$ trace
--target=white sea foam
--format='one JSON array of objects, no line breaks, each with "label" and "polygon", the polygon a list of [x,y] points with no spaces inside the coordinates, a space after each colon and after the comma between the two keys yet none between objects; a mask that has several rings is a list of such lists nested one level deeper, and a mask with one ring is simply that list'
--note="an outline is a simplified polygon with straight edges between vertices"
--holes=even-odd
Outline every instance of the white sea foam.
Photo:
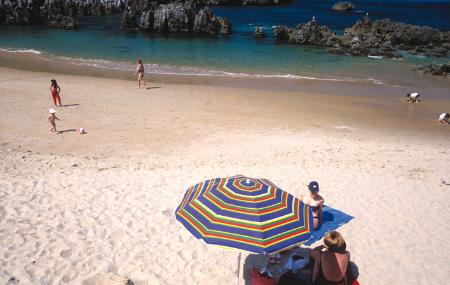
[{"label": "white sea foam", "polygon": [[[153,64],[145,64],[145,69],[147,74],[164,75],[193,76],[210,77],[220,77],[243,78],[266,79],[274,78],[294,80],[312,80],[338,82],[370,83],[380,85],[386,85],[386,83],[381,80],[373,78],[364,78],[342,77],[338,78],[328,77],[319,77],[303,75],[285,74],[265,74],[243,73],[224,71],[202,68],[183,66],[177,66]],[[98,59],[73,58],[60,56],[60,59],[69,61],[75,64],[90,66],[97,68],[118,70],[122,71],[133,72],[135,67],[131,62],[113,62],[108,60]]]},{"label": "white sea foam", "polygon": [[339,125],[341,126],[334,126],[334,128],[339,129],[344,129],[351,130],[355,129],[355,128],[344,125]]},{"label": "white sea foam", "polygon": [[25,53],[38,54],[42,54],[42,52],[37,50],[31,49],[10,49],[0,48],[0,51],[14,53]]}]

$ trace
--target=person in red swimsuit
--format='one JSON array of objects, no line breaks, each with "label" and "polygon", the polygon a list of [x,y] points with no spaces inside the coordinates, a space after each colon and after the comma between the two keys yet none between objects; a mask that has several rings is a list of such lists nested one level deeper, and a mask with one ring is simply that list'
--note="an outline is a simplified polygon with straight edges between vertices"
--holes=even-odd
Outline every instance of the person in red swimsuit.
[{"label": "person in red swimsuit", "polygon": [[60,87],[57,83],[55,79],[52,79],[51,82],[50,90],[53,100],[55,106],[57,106],[57,101],[59,104],[59,106],[62,106],[60,95]]}]

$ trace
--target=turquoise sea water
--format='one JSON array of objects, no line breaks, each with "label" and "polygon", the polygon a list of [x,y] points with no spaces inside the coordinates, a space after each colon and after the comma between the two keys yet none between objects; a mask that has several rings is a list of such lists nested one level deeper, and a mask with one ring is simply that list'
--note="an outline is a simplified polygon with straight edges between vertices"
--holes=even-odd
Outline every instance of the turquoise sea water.
[{"label": "turquoise sea water", "polygon": [[[309,1],[295,0],[288,4],[275,7],[214,7],[214,12],[220,16],[227,16],[233,21],[233,34],[228,36],[172,35],[168,36],[156,35],[140,32],[128,34],[120,29],[120,15],[97,17],[81,17],[76,20],[81,24],[78,30],[68,31],[38,27],[20,27],[0,26],[0,48],[16,51],[43,53],[62,57],[82,63],[104,67],[132,70],[136,58],[143,58],[147,72],[187,74],[211,74],[219,76],[231,76],[306,77],[348,80],[368,81],[377,83],[404,84],[415,81],[417,76],[412,70],[415,64],[441,63],[449,59],[416,57],[406,55],[403,61],[387,59],[381,60],[357,57],[341,56],[329,54],[325,49],[299,45],[276,44],[272,35],[272,27],[276,25],[294,26],[299,23],[309,21],[313,15],[318,19],[319,23],[327,25],[339,33],[346,27],[350,26],[367,12],[373,19],[389,17],[397,20],[415,24],[427,25],[446,30],[450,29],[450,20],[448,16],[450,9],[450,1],[358,1],[354,12],[338,13],[330,9],[334,1]],[[266,39],[254,40],[252,33],[256,25],[264,26],[267,35]]]}]

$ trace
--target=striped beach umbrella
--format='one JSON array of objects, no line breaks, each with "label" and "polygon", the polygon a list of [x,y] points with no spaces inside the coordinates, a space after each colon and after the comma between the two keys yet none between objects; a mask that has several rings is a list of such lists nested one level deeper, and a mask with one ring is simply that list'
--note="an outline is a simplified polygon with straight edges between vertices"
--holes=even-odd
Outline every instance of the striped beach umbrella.
[{"label": "striped beach umbrella", "polygon": [[233,248],[256,253],[273,253],[303,242],[309,239],[312,228],[312,216],[310,207],[288,193],[282,190],[267,179],[255,179],[242,176],[236,176],[227,178],[218,178],[205,181],[191,187],[187,190],[181,203],[175,212],[176,218],[181,223],[196,237],[203,240],[207,243],[222,247]]}]

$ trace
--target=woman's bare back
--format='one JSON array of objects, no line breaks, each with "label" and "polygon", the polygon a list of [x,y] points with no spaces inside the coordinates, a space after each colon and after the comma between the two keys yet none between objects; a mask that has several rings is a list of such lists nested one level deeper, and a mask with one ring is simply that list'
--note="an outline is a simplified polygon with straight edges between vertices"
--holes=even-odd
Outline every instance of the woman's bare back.
[{"label": "woman's bare back", "polygon": [[321,255],[321,267],[324,277],[330,281],[334,281],[336,282],[340,281],[344,278],[347,268],[349,261],[349,253],[335,253],[327,251],[323,251]]}]

